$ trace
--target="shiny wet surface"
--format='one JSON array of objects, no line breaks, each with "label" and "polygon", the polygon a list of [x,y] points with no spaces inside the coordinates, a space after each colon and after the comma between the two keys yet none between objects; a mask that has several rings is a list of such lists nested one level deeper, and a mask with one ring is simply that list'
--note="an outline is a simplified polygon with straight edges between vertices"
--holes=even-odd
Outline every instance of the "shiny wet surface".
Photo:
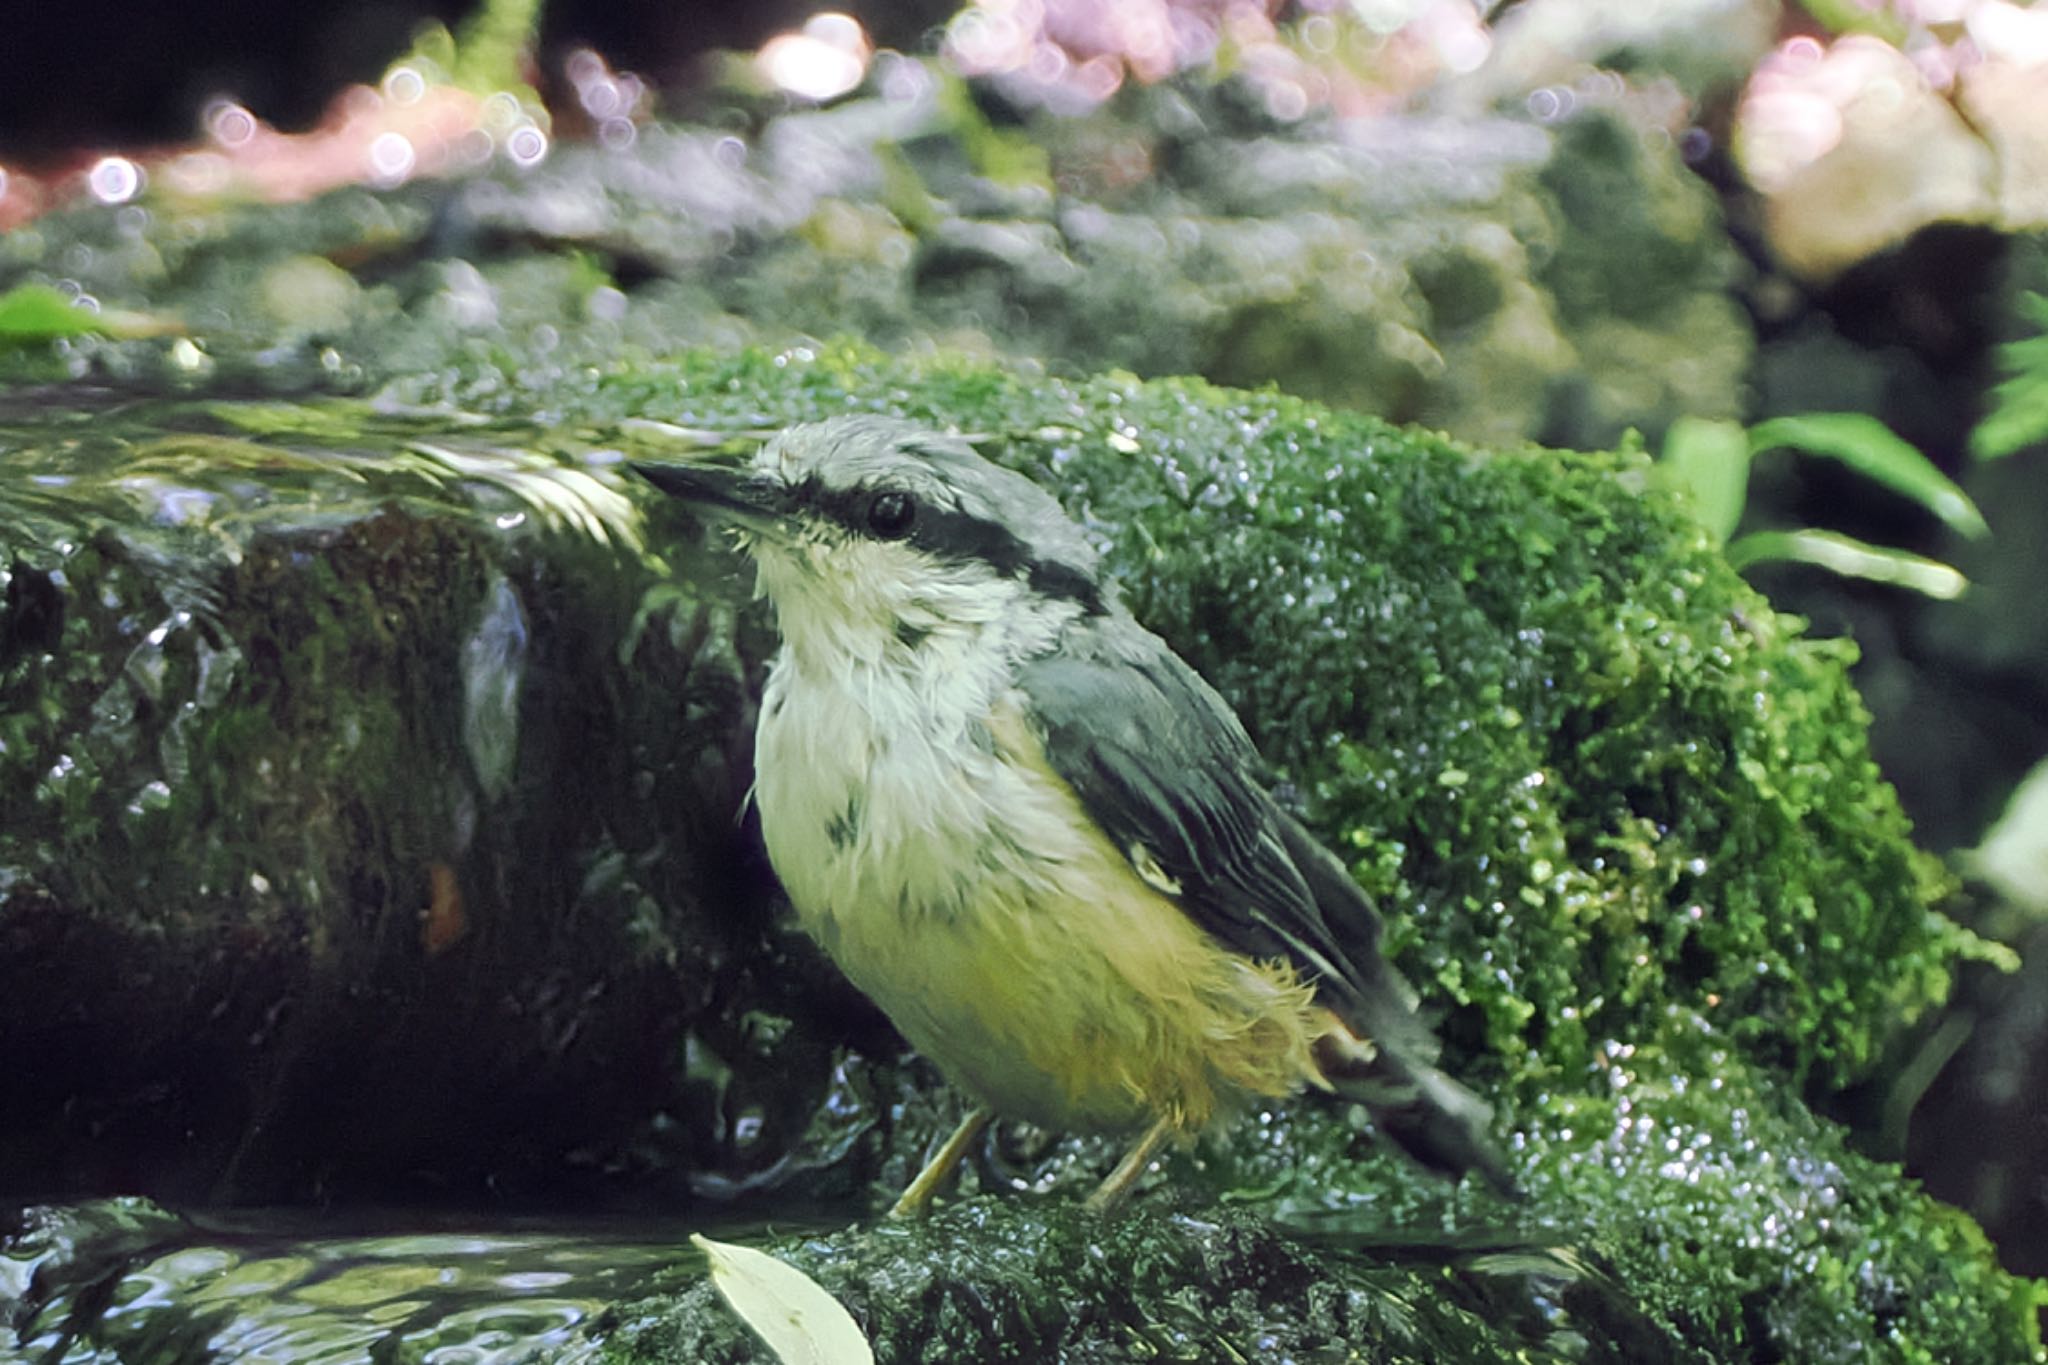
[{"label": "shiny wet surface", "polygon": [[416,1215],[392,1217],[380,1229],[371,1218],[323,1219],[300,1214],[173,1215],[135,1201],[106,1202],[29,1211],[25,1231],[0,1248],[0,1303],[12,1304],[0,1333],[0,1361],[71,1365],[293,1362],[298,1365],[401,1361],[426,1365],[489,1365],[530,1360],[581,1361],[597,1351],[582,1331],[612,1303],[688,1283],[703,1273],[702,1258],[688,1246],[686,1222],[515,1220],[425,1223]]}]

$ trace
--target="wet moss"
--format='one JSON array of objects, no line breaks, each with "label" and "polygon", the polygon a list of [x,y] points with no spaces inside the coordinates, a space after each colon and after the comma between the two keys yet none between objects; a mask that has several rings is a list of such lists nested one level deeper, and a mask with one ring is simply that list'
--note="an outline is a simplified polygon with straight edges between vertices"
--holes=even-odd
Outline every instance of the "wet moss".
[{"label": "wet moss", "polygon": [[[382,417],[376,498],[301,516],[318,564],[289,567],[261,535],[226,565],[172,523],[143,555],[105,537],[52,535],[70,557],[10,578],[10,745],[72,716],[63,755],[148,755],[178,772],[167,722],[135,697],[208,695],[204,652],[236,641],[235,707],[210,712],[193,767],[230,755],[244,799],[273,725],[351,741],[396,770],[439,752],[473,803],[574,766],[562,747],[504,752],[460,720],[479,704],[462,671],[508,583],[532,612],[554,596],[554,660],[607,690],[558,716],[557,737],[616,733],[642,771],[711,764],[695,801],[597,801],[591,841],[526,816],[483,826],[498,868],[550,849],[540,880],[583,908],[648,904],[644,954],[680,953],[693,1024],[681,1081],[708,1171],[724,1132],[764,1132],[754,1172],[721,1188],[831,1194],[903,1167],[946,1116],[887,1066],[834,1065],[829,1045],[859,1035],[883,1058],[887,1036],[797,995],[809,979],[760,921],[696,920],[711,947],[679,945],[658,903],[707,893],[655,864],[662,849],[709,848],[710,789],[736,802],[731,708],[766,626],[697,602],[698,585],[744,579],[646,490],[545,573],[473,554],[464,533],[411,526],[406,480],[447,483],[489,516],[567,516],[556,460],[522,465],[518,448],[659,457],[677,439],[652,422],[715,432],[759,430],[851,409],[895,412],[964,431],[1057,491],[1098,540],[1135,609],[1233,698],[1295,801],[1389,911],[1391,946],[1438,1016],[1452,1067],[1497,1103],[1531,1204],[1517,1211],[1425,1179],[1363,1138],[1357,1116],[1309,1103],[1249,1119],[1172,1163],[1121,1222],[1090,1225],[1065,1200],[1107,1157],[1105,1143],[1057,1144],[984,1169],[985,1185],[1051,1188],[1052,1198],[965,1199],[928,1232],[868,1225],[778,1246],[849,1297],[892,1359],[1000,1348],[1018,1357],[1205,1359],[1342,1338],[1361,1359],[2034,1360],[2036,1288],[1998,1272],[1980,1233],[1847,1145],[1800,1097],[1858,1076],[1896,1029],[1943,994],[1953,962],[1977,946],[1935,908],[1943,883],[1869,759],[1844,644],[1808,640],[1729,571],[1683,514],[1646,487],[1640,456],[1478,450],[1277,395],[1109,377],[1079,383],[955,360],[906,362],[839,345],[795,352],[702,353],[573,373],[554,385],[486,356],[387,382],[375,406],[296,415],[256,405],[208,411],[245,437],[206,448],[221,471],[260,467],[353,417],[459,403],[492,420],[493,469],[426,454],[446,416]],[[51,632],[120,631],[122,618],[35,584],[107,556],[93,580],[163,595],[234,581],[238,600],[283,594],[254,637],[178,633],[95,710],[89,680],[58,675],[111,647],[47,649]],[[621,1360],[744,1358],[747,1344],[704,1291],[620,1308],[605,1348]],[[365,802],[290,810],[295,828],[337,821],[379,855],[334,907],[401,905],[374,872],[421,856],[369,795],[392,776],[344,762],[321,782]],[[81,877],[124,865],[107,840],[107,782],[51,787],[40,758],[11,773]],[[392,631],[443,662],[436,670],[355,675],[349,662]],[[613,573],[635,534],[688,570],[668,583]],[[169,819],[229,793],[165,777]],[[498,931],[549,948],[547,920],[512,918]],[[454,616],[416,590],[429,580],[460,584]],[[16,494],[20,524],[48,529],[50,503]]]},{"label": "wet moss", "polygon": [[[1469,1017],[1452,1031],[1511,1070],[1575,1069],[1603,1039],[1643,1037],[1674,1003],[1711,1017],[1760,1064],[1796,1084],[1838,1085],[1861,1073],[1890,1032],[1944,995],[1949,961],[1975,941],[1931,908],[1944,883],[1867,753],[1867,715],[1846,676],[1853,645],[1810,639],[1733,574],[1681,509],[1645,489],[1641,456],[1490,452],[1277,395],[1248,395],[1187,381],[1071,383],[971,364],[904,365],[853,347],[688,358],[603,377],[573,400],[574,415],[601,423],[648,416],[692,427],[765,429],[846,410],[890,411],[981,434],[984,450],[1044,479],[1097,534],[1133,608],[1232,698],[1316,826],[1399,922],[1391,941],[1404,966]],[[439,381],[396,387],[411,402],[438,396]]]},{"label": "wet moss", "polygon": [[[1731,572],[1684,514],[1646,486],[1641,456],[1482,451],[1279,396],[1107,378],[1081,384],[945,361],[910,366],[849,347],[798,353],[691,357],[598,380],[574,405],[598,423],[641,415],[706,428],[776,425],[851,409],[891,411],[980,434],[984,449],[1045,481],[1095,534],[1135,609],[1232,697],[1294,797],[1391,915],[1390,946],[1439,1015],[1455,1068],[1499,1102],[1534,1202],[1526,1215],[1466,1203],[1364,1143],[1347,1115],[1306,1107],[1241,1127],[1173,1166],[1175,1180],[1260,1206],[1287,1225],[1399,1259],[1426,1228],[1509,1230],[1624,1284],[1629,1350],[1564,1349],[1567,1359],[2034,1359],[2036,1287],[2003,1275],[1975,1227],[1852,1150],[1798,1098],[1861,1075],[1894,1032],[1944,995],[1953,962],[1982,948],[1937,910],[1944,873],[1914,846],[1896,799],[1870,760],[1846,643],[1808,639]],[[899,1270],[1001,1285],[996,1250],[957,1242],[897,1251]],[[1558,1288],[1518,1289],[1527,1322],[1486,1321],[1445,1358],[1529,1348]],[[1061,1336],[1020,1338],[1087,1358],[1128,1359],[1058,1314],[1087,1295],[1045,1287]],[[831,1283],[861,1284],[835,1267],[893,1236],[855,1229],[815,1256]],[[1584,1296],[1557,1331],[1579,1341],[1615,1314]],[[1226,1321],[1232,1292],[1196,1275],[1181,1294]],[[1137,1212],[1160,1249],[1184,1236],[1167,1213]]]},{"label": "wet moss", "polygon": [[[872,1341],[878,1360],[1153,1361],[1324,1360],[1393,1365],[1571,1360],[1636,1365],[1697,1358],[1668,1350],[1604,1271],[1537,1241],[1464,1247],[1451,1240],[1392,1257],[1329,1237],[1306,1239],[1281,1230],[1259,1213],[1230,1208],[1135,1212],[1110,1220],[985,1197],[952,1205],[923,1224],[891,1224],[787,1241],[778,1251],[841,1298]],[[704,1285],[686,1292],[673,1309],[620,1330],[609,1343],[612,1359],[741,1362],[763,1359],[758,1346]]]}]

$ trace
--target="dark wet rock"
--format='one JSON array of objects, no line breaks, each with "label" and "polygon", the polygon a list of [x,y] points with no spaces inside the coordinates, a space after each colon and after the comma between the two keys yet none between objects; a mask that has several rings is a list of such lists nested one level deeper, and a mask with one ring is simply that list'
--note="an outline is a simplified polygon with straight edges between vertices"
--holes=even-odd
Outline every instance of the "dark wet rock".
[{"label": "dark wet rock", "polygon": [[[0,1165],[14,1190],[135,1189],[242,1202],[396,1187],[528,1189],[622,1160],[630,1136],[665,1112],[701,1112],[706,1122],[673,1137],[708,1157],[722,1127],[674,1061],[690,1023],[752,977],[726,964],[772,945],[770,886],[735,821],[750,774],[749,676],[765,641],[738,623],[726,574],[694,586],[643,548],[641,516],[601,458],[579,464],[453,432],[416,442],[306,410],[129,408],[92,395],[30,395],[0,408],[0,446],[14,472],[0,490],[0,805],[0,1029],[14,1057],[0,1101]],[[765,1044],[749,1058],[825,1082],[827,1053]],[[778,1145],[791,1118],[771,1101],[737,1101]],[[750,992],[764,1018],[786,986]]]},{"label": "dark wet rock", "polygon": [[1907,1155],[1933,1193],[1973,1215],[1997,1241],[2003,1262],[2018,1275],[2048,1276],[2048,1163],[2041,1154],[2048,1129],[2038,1099],[2048,1084],[2048,929],[2036,922],[2014,938],[2025,964],[2017,975],[1977,972],[1965,977],[1954,1012],[1939,1032],[1930,1031],[1927,1055],[1944,1063],[1914,1113]]}]

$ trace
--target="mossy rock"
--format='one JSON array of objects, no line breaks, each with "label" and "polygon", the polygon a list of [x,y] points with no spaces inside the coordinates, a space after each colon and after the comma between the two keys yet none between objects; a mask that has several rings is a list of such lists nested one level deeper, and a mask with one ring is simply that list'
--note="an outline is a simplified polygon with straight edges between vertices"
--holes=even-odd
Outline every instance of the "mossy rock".
[{"label": "mossy rock", "polygon": [[[1043,480],[1095,534],[1132,608],[1229,696],[1311,820],[1398,922],[1392,940],[1404,968],[1460,1009],[1451,1032],[1510,1072],[1569,1076],[1597,1063],[1607,1040],[1648,1041],[1674,1006],[1699,1012],[1776,1076],[1833,1086],[1857,1077],[1892,1030],[1944,995],[1949,959],[1975,942],[1932,908],[1944,883],[1866,752],[1866,714],[1846,676],[1853,645],[1807,639],[1732,572],[1682,508],[1646,488],[1644,456],[1479,451],[1446,439],[1277,395],[1113,378],[1073,384],[972,364],[903,365],[854,347],[773,355],[699,356],[600,377],[564,404],[564,418],[604,425],[642,417],[708,430],[766,429],[849,409],[889,411],[975,434],[984,451]],[[489,379],[444,376],[394,387],[408,402],[492,391]]]},{"label": "mossy rock", "polygon": [[[1997,1272],[1981,1233],[1846,1147],[1796,1096],[1858,1077],[1894,1031],[1944,995],[1951,962],[1978,946],[1934,908],[1944,883],[1870,760],[1846,642],[1808,640],[1733,574],[1682,509],[1646,487],[1642,456],[1486,451],[1278,396],[1109,378],[1078,384],[943,362],[910,369],[850,348],[817,355],[694,359],[597,383],[577,404],[594,417],[642,415],[690,426],[775,425],[849,409],[890,411],[979,434],[984,450],[1044,481],[1097,536],[1134,609],[1229,695],[1316,825],[1391,914],[1393,951],[1441,1017],[1457,1070],[1500,1103],[1534,1202],[1526,1213],[1453,1204],[1326,1111],[1244,1126],[1176,1167],[1179,1180],[1378,1246],[1421,1227],[1515,1232],[1607,1268],[1626,1287],[1636,1345],[1580,1359],[2029,1359],[2037,1348],[2033,1287]],[[1077,1305],[1031,1353],[1043,1358],[1122,1359]],[[828,1281],[859,1285],[873,1232],[856,1229],[811,1259]],[[896,1274],[936,1260],[974,1284],[981,1249],[957,1237],[900,1254]],[[1448,1358],[1485,1359],[1515,1334],[1496,1319]],[[1159,1255],[1187,1249],[1186,1230],[1161,1211],[1145,1212]],[[1203,1280],[1183,1292],[1226,1318],[1237,1289]],[[1393,1333],[1352,1344],[1360,1360],[1404,1358]],[[1232,1348],[1256,1355],[1257,1335],[1245,1326]]]},{"label": "mossy rock", "polygon": [[[689,1110],[694,1083],[673,1065],[682,1034],[726,1013],[701,984],[721,977],[729,906],[756,905],[731,931],[769,933],[767,876],[749,876],[732,814],[747,786],[747,664],[768,646],[735,640],[732,609],[688,593],[635,543],[641,518],[627,497],[542,451],[509,449],[454,432],[381,426],[356,407],[120,403],[86,390],[0,402],[0,780],[0,1031],[23,1055],[0,1102],[0,1164],[11,1188],[55,1195],[131,1189],[215,1203],[553,1185],[579,1146],[614,1153],[663,1106]],[[789,1069],[830,1069],[821,1047],[807,1060],[763,1047]]]},{"label": "mossy rock", "polygon": [[[627,632],[669,593],[746,595],[741,561],[692,547],[674,510],[592,452],[658,457],[683,444],[849,410],[889,411],[974,434],[989,453],[1042,479],[1095,534],[1134,608],[1232,697],[1300,806],[1390,913],[1392,948],[1440,1020],[1452,1069],[1497,1103],[1530,1204],[1515,1210],[1426,1179],[1364,1138],[1355,1115],[1308,1103],[1252,1118],[1170,1163],[1120,1223],[1082,1223],[1069,1198],[1111,1155],[1099,1140],[987,1157],[979,1181],[1051,1191],[966,1197],[927,1235],[859,1223],[836,1236],[778,1244],[853,1302],[892,1358],[1013,1338],[1032,1359],[1211,1358],[1276,1342],[1353,1359],[2033,1360],[2035,1287],[1999,1273],[1981,1233],[1848,1147],[1798,1096],[1854,1079],[1902,1024],[1943,996],[1952,963],[1977,945],[1936,910],[1942,884],[1869,759],[1845,644],[1806,640],[1726,567],[1683,511],[1646,486],[1642,456],[1487,451],[1280,396],[1111,377],[1077,383],[959,361],[907,363],[852,347],[699,355],[538,377],[484,357],[385,384],[378,410],[199,405],[206,421],[259,450],[419,445],[457,402],[503,447],[536,450],[632,500],[626,526],[685,576],[625,575],[634,592],[585,625]],[[946,1119],[945,1106],[892,1070],[874,1034],[851,1093],[813,1066],[788,1074],[779,1106],[820,1116],[784,1161],[723,1188],[809,1198],[897,1178]],[[692,1028],[829,1040],[846,1019],[781,994],[766,1012],[719,982],[772,982],[790,963],[772,937],[743,931],[711,959],[684,955],[687,991],[716,998]],[[599,1333],[621,1360],[743,1357],[747,1340],[702,1292],[620,1307]],[[700,841],[722,780],[663,814]],[[605,664],[645,741],[659,743],[664,717]],[[489,739],[463,732],[462,752],[481,781]],[[36,617],[11,601],[7,628],[34,645]],[[633,657],[586,641],[589,659]]]}]

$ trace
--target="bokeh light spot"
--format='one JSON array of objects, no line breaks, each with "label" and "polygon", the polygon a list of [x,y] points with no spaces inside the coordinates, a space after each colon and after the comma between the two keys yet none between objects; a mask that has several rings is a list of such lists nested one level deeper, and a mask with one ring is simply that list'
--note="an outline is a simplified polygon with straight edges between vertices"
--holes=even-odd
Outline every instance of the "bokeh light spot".
[{"label": "bokeh light spot", "polygon": [[845,14],[827,12],[812,16],[799,32],[776,35],[763,46],[755,59],[764,77],[782,91],[807,99],[821,102],[849,92],[863,80],[872,51],[865,33],[857,21]]},{"label": "bokeh light spot", "polygon": [[386,185],[394,185],[402,182],[410,176],[417,163],[417,155],[411,140],[396,132],[388,131],[377,135],[369,145],[367,154],[372,181]]},{"label": "bokeh light spot", "polygon": [[391,68],[384,77],[382,87],[385,97],[395,104],[401,106],[415,104],[423,98],[427,90],[427,81],[419,70],[409,65],[400,64]]},{"label": "bokeh light spot", "polygon": [[521,167],[531,167],[537,165],[546,157],[548,149],[548,138],[540,128],[529,123],[513,130],[505,142],[507,154],[515,164]]},{"label": "bokeh light spot", "polygon": [[204,123],[210,137],[220,146],[231,149],[243,146],[252,140],[258,128],[257,120],[250,111],[232,100],[222,99],[211,102],[205,111]]},{"label": "bokeh light spot", "polygon": [[124,157],[111,155],[102,158],[92,166],[87,176],[88,187],[93,196],[104,203],[113,204],[124,203],[139,193],[143,183],[143,173],[138,164]]},{"label": "bokeh light spot", "polygon": [[486,128],[502,134],[531,121],[515,95],[505,91],[497,91],[485,98],[479,120]]}]

